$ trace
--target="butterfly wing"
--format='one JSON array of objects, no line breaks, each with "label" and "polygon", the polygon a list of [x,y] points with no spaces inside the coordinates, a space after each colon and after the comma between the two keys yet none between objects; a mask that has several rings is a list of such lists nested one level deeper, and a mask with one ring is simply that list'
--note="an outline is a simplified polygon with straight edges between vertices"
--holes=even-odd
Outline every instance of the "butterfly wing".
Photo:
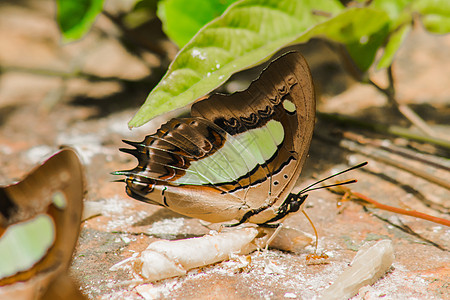
[{"label": "butterfly wing", "polygon": [[274,61],[247,90],[229,95],[214,94],[192,106],[191,118],[181,119],[173,119],[161,127],[156,134],[149,136],[141,143],[127,142],[137,148],[123,150],[136,156],[139,161],[138,167],[129,171],[115,172],[127,176],[127,192],[131,196],[144,201],[165,206],[182,214],[214,222],[227,221],[240,218],[250,210],[260,209],[259,213],[250,218],[250,222],[261,223],[272,218],[277,208],[290,192],[300,172],[308,151],[314,125],[315,109],[314,91],[310,71],[303,57],[298,52],[291,52]]},{"label": "butterfly wing", "polygon": [[272,209],[254,216],[250,221],[258,223],[262,223],[270,217],[290,192],[300,173],[308,152],[314,126],[315,116],[315,100],[311,74],[304,58],[297,52],[291,52],[274,61],[247,90],[230,96],[220,95],[214,95],[193,105],[191,115],[206,118],[225,130],[236,139],[243,139],[249,151],[243,153],[246,161],[252,161],[252,156],[257,162],[251,171],[258,170],[263,171],[252,177],[252,183],[246,195],[246,202],[251,209],[260,208],[264,206]]},{"label": "butterfly wing", "polygon": [[24,299],[30,296],[33,300],[43,293],[56,277],[61,277],[66,271],[70,263],[79,233],[84,193],[84,180],[82,166],[75,152],[70,149],[64,149],[50,158],[42,165],[30,173],[23,181],[0,189],[0,253],[0,287],[0,296]]}]

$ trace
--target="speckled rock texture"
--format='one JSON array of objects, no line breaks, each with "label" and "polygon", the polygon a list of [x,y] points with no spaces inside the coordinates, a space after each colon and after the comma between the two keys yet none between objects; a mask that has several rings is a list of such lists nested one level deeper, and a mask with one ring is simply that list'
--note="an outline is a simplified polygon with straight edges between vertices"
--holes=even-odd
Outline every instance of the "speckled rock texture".
[{"label": "speckled rock texture", "polygon": [[[61,46],[54,18],[55,10],[53,1],[5,1],[0,4],[0,66],[5,67],[0,75],[0,183],[5,184],[21,177],[39,161],[63,144],[75,145],[84,161],[88,183],[87,201],[98,206],[101,214],[84,221],[70,272],[84,294],[91,299],[141,299],[145,298],[196,299],[314,299],[344,271],[364,242],[391,239],[396,257],[388,273],[373,285],[364,288],[354,299],[450,299],[450,231],[448,227],[412,217],[397,215],[348,201],[337,207],[340,196],[325,190],[311,192],[307,200],[306,211],[313,221],[319,233],[319,250],[329,255],[327,264],[309,265],[304,258],[315,250],[311,245],[297,254],[273,250],[251,253],[244,268],[239,260],[232,260],[189,271],[187,275],[137,287],[134,275],[127,269],[111,271],[111,266],[145,249],[150,242],[162,239],[174,240],[204,235],[211,230],[202,223],[172,212],[167,209],[132,200],[125,193],[123,183],[116,183],[110,172],[133,167],[137,162],[117,149],[124,146],[120,139],[138,140],[155,131],[168,116],[159,117],[141,128],[129,132],[126,125],[153,86],[145,81],[160,64],[156,55],[148,55],[141,59],[128,53],[115,38],[117,30],[106,17],[99,16],[97,27],[79,43]],[[447,189],[361,153],[348,151],[322,137],[338,138],[337,125],[318,120],[308,159],[297,185],[301,187],[350,165],[367,160],[370,165],[345,176],[358,179],[351,189],[385,204],[418,211],[448,219],[450,193]],[[450,36],[435,36],[425,33],[418,24],[398,54],[394,70],[399,99],[408,104],[439,132],[448,130],[450,111]],[[342,73],[342,69],[330,53],[319,41],[299,48],[311,66],[318,91],[318,111],[346,114],[366,120],[399,125],[409,125],[386,104],[386,99],[372,87],[356,83]],[[70,72],[75,64],[84,72],[119,80],[88,81],[80,75],[64,77],[47,75],[43,70]],[[311,227],[301,212],[286,219],[285,224],[313,235]],[[365,136],[402,144],[401,140],[360,131]],[[426,170],[429,166],[403,157],[402,162]],[[174,47],[164,40],[159,28],[156,35],[173,55]],[[447,161],[447,170],[439,170],[439,177],[450,179]],[[241,76],[253,80],[259,73],[250,71]],[[383,74],[374,72],[373,79],[384,83]]]}]

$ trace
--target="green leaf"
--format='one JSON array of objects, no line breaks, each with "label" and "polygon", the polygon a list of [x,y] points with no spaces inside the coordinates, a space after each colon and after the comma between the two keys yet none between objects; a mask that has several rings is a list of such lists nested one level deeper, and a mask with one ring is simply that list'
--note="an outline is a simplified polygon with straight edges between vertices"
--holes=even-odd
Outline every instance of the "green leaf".
[{"label": "green leaf", "polygon": [[389,17],[383,10],[368,8],[352,8],[345,11],[333,18],[314,27],[307,33],[299,38],[296,42],[303,42],[313,37],[324,37],[344,44],[352,58],[361,71],[366,71],[374,61],[377,50],[383,43],[389,32]]},{"label": "green leaf", "polygon": [[252,66],[268,58],[280,48],[292,43],[308,29],[316,24],[328,19],[321,14],[316,14],[315,9],[332,15],[340,12],[344,8],[337,0],[319,0],[315,1],[301,0],[246,0],[234,3],[225,13],[202,28],[194,37],[179,53],[158,85],[152,90],[143,106],[129,123],[130,127],[141,126],[153,117],[169,110],[183,106],[208,93],[227,80],[233,73]]},{"label": "green leaf", "polygon": [[413,2],[413,9],[424,15],[430,14],[435,15],[440,15],[450,17],[449,12],[450,14],[450,2],[446,0],[417,0]]},{"label": "green leaf", "polygon": [[158,3],[157,15],[162,21],[163,25],[163,29],[167,36],[181,48],[198,32],[200,28],[215,18],[221,15],[226,9],[229,6],[238,0],[192,0],[188,1],[184,0],[163,0]]},{"label": "green leaf", "polygon": [[401,45],[412,28],[412,25],[409,23],[401,27],[396,31],[391,34],[387,43],[384,50],[383,54],[378,63],[377,67],[378,69],[385,68],[391,65],[394,58],[395,54]]},{"label": "green leaf", "polygon": [[346,47],[351,57],[356,65],[362,72],[366,72],[370,67],[374,61],[379,48],[382,46],[389,33],[389,29],[387,23],[386,23],[384,27],[380,28],[380,30],[368,36],[364,37],[357,41],[346,43]]},{"label": "green leaf", "polygon": [[129,29],[132,30],[137,28],[148,22],[156,17],[156,13],[158,0],[132,0],[135,2],[133,8],[128,12],[124,15],[121,15],[122,21],[124,26]]},{"label": "green leaf", "polygon": [[102,10],[103,4],[103,0],[57,0],[57,21],[63,36],[63,41],[65,43],[77,40],[84,36],[89,31],[97,16]]},{"label": "green leaf", "polygon": [[426,15],[421,18],[422,22],[427,30],[433,33],[440,34],[445,34],[450,32],[450,18],[447,16],[440,15],[436,15],[428,14],[430,15]]},{"label": "green leaf", "polygon": [[414,9],[418,11],[422,15],[421,20],[427,30],[433,33],[444,34],[450,32],[450,1],[446,0],[418,0],[413,5]]},{"label": "green leaf", "polygon": [[392,22],[392,28],[397,28],[398,25],[405,22],[404,18],[411,19],[411,5],[414,0],[375,0],[370,3],[370,8],[382,10],[387,13]]}]

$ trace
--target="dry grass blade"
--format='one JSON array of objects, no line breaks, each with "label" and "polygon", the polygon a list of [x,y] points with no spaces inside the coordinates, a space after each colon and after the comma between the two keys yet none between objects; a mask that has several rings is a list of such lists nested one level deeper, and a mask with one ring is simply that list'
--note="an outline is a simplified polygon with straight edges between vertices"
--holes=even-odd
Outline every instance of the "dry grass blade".
[{"label": "dry grass blade", "polygon": [[332,191],[339,194],[342,194],[344,199],[352,200],[365,203],[365,204],[369,204],[376,208],[396,213],[415,217],[450,227],[450,220],[448,220],[423,213],[413,210],[408,210],[396,207],[383,204],[376,201],[360,193],[351,191],[348,187],[339,186],[331,188]]}]

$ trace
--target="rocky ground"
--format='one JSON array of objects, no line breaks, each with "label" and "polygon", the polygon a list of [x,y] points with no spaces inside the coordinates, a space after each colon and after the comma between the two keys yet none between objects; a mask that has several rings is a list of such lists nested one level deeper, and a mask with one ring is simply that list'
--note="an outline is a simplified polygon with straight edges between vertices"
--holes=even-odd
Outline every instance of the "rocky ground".
[{"label": "rocky ground", "polygon": [[[101,16],[94,30],[82,42],[61,46],[55,21],[53,1],[5,1],[0,4],[0,163],[0,184],[6,184],[21,177],[37,163],[64,144],[73,146],[80,152],[85,165],[88,184],[87,202],[100,204],[101,214],[84,221],[70,272],[84,294],[93,299],[142,299],[126,270],[110,271],[111,266],[146,248],[150,242],[160,239],[179,239],[202,235],[210,231],[197,220],[188,218],[165,209],[131,200],[125,193],[123,184],[111,182],[115,179],[109,172],[133,167],[136,161],[117,150],[123,146],[121,139],[140,140],[157,129],[167,116],[157,118],[143,127],[129,132],[127,123],[147,95],[165,63],[159,55],[149,54],[138,56],[127,51],[118,40],[120,32],[108,18]],[[360,293],[357,299],[449,299],[450,266],[450,231],[448,227],[412,217],[399,215],[347,201],[337,209],[336,202],[341,197],[324,189],[310,194],[306,210],[319,232],[319,249],[330,256],[327,264],[307,265],[304,257],[314,249],[308,246],[302,253],[291,253],[275,250],[251,253],[251,263],[243,270],[228,262],[193,270],[183,277],[164,280],[147,287],[151,295],[162,298],[194,299],[271,299],[294,298],[311,299],[336,279],[364,243],[384,239],[392,239],[395,251],[395,260],[391,270],[380,280]],[[413,210],[448,219],[450,190],[393,165],[389,161],[427,171],[448,182],[450,175],[447,151],[424,144],[413,143],[391,136],[361,131],[357,133],[388,145],[406,146],[432,153],[424,156],[442,166],[437,168],[416,159],[381,151],[380,146],[360,145],[349,139],[335,139],[339,132],[354,133],[354,129],[319,120],[307,162],[297,185],[304,186],[348,165],[367,160],[370,165],[347,176],[359,180],[350,188],[385,204]],[[450,36],[435,36],[425,33],[418,24],[398,54],[394,71],[399,99],[420,114],[439,135],[448,134],[450,121]],[[371,86],[358,84],[343,74],[339,64],[319,41],[301,48],[311,66],[320,96],[317,110],[350,115],[369,121],[404,126],[409,125],[401,116],[386,105],[386,99]],[[284,224],[312,233],[312,229],[302,214],[294,214]],[[172,57],[175,48],[154,28],[155,42]],[[255,71],[236,77],[251,80],[257,75]],[[385,83],[382,73],[373,73],[373,79]],[[389,158],[380,161],[380,155]]]}]

